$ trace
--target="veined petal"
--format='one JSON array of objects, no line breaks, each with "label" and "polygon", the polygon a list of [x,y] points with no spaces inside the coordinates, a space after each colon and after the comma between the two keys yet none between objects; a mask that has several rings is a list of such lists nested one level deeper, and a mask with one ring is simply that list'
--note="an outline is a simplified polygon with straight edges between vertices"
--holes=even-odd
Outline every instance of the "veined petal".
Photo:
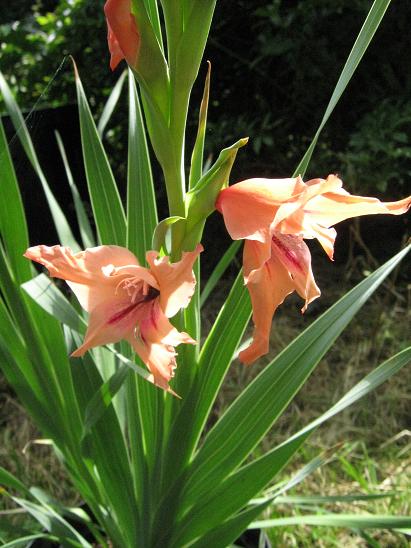
[{"label": "veined petal", "polygon": [[107,280],[102,268],[108,265],[118,266],[127,265],[139,265],[136,257],[127,249],[119,246],[109,245],[98,246],[73,254],[70,248],[57,245],[51,247],[44,245],[39,245],[27,249],[23,256],[41,264],[47,268],[51,276],[74,282],[86,284],[97,278],[101,281]]},{"label": "veined petal", "polygon": [[263,242],[269,238],[269,228],[280,206],[303,191],[305,186],[300,177],[295,178],[275,179],[249,179],[233,185],[221,191],[216,203],[216,208],[223,214],[226,227],[230,235],[234,240],[246,238]]},{"label": "veined petal", "polygon": [[272,236],[272,256],[276,256],[283,266],[290,274],[292,278],[294,288],[303,299],[305,299],[305,304],[301,311],[304,312],[310,302],[319,297],[321,293],[314,279],[311,267],[311,255],[307,246],[301,237],[274,232]]},{"label": "veined petal", "polygon": [[128,250],[120,246],[106,245],[87,249],[78,253],[73,254],[70,248],[57,245],[51,247],[43,245],[39,245],[27,249],[24,256],[43,265],[48,269],[50,276],[64,279],[72,289],[84,309],[88,311],[113,295],[115,287],[119,281],[107,274],[113,267],[127,265],[139,265],[136,257]]},{"label": "veined petal", "polygon": [[168,384],[173,377],[176,366],[176,353],[173,346],[160,343],[154,343],[146,344],[136,336],[129,338],[129,341],[135,351],[147,366],[153,377],[153,383],[163,389],[176,395],[171,389]]},{"label": "veined petal", "polygon": [[317,196],[323,195],[324,193],[334,191],[338,192],[342,186],[342,182],[336,175],[329,175],[326,180],[318,178],[310,180],[306,183],[301,182],[304,187],[302,191],[291,200],[281,205],[276,214],[271,225],[271,230],[278,230],[286,234],[290,234],[303,235],[303,227],[306,214],[305,205]]},{"label": "veined petal", "polygon": [[169,257],[162,257],[158,259],[158,253],[154,251],[147,252],[146,256],[147,262],[154,277],[155,277],[160,288],[160,305],[167,317],[172,317],[182,308],[187,307],[194,292],[196,282],[194,274],[192,270],[194,263],[198,256],[204,249],[199,243],[193,252],[183,252],[181,260],[175,263],[169,263]]},{"label": "veined petal", "polygon": [[284,300],[295,289],[295,285],[288,271],[275,255],[261,265],[261,261],[265,254],[264,246],[260,242],[246,240],[244,247],[244,271],[251,273],[248,277],[247,286],[251,298],[253,313],[254,332],[252,344],[240,353],[239,358],[244,364],[250,364],[268,352],[272,318],[277,308]]},{"label": "veined petal", "polygon": [[196,341],[191,338],[187,333],[180,332],[172,325],[160,306],[159,299],[157,298],[150,303],[150,307],[147,306],[144,314],[139,322],[139,328],[141,339],[145,342],[150,343],[154,342],[159,343],[163,343],[167,345],[177,346],[182,343],[196,344]]},{"label": "veined petal", "polygon": [[309,215],[315,222],[325,227],[329,227],[348,218],[365,215],[378,214],[388,214],[399,215],[404,213],[411,207],[411,196],[395,202],[382,202],[376,198],[352,195],[343,189],[332,192],[328,192],[314,197],[305,204],[304,211],[305,215]]},{"label": "veined petal", "polygon": [[111,55],[110,67],[113,71],[124,57],[130,66],[136,68],[140,42],[140,38],[134,16],[131,11],[131,0],[107,0],[104,7],[108,28],[108,44]]},{"label": "veined petal", "polygon": [[174,371],[177,365],[175,347],[182,343],[186,343],[195,344],[195,341],[186,333],[180,332],[171,324],[161,308],[159,301],[155,299],[145,308],[145,312],[139,321],[139,327],[129,340],[135,350],[146,364],[153,375],[155,384],[166,390],[170,391],[168,384],[171,379],[174,375]]},{"label": "veined petal", "polygon": [[102,345],[118,342],[123,339],[129,339],[134,331],[138,318],[141,313],[139,304],[133,304],[128,296],[117,297],[112,295],[112,297],[94,307],[90,313],[88,327],[83,344],[77,350],[72,353],[72,357],[80,357],[91,348]]}]

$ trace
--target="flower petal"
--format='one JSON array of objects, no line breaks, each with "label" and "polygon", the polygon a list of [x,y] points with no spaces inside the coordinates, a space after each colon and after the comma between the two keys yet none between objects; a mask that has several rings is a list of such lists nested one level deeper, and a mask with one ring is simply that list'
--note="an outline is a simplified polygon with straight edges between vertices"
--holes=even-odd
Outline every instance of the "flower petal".
[{"label": "flower petal", "polygon": [[121,296],[123,297],[114,296],[95,306],[90,313],[88,327],[83,344],[77,350],[72,353],[73,358],[81,356],[91,348],[102,345],[118,342],[123,339],[129,339],[134,331],[136,325],[141,313],[141,305],[131,303],[129,296]]},{"label": "flower petal", "polygon": [[136,352],[147,366],[153,377],[153,383],[166,391],[174,393],[176,395],[171,389],[168,384],[173,377],[176,366],[176,353],[173,346],[160,343],[153,343],[147,344],[135,337],[133,337],[128,340]]},{"label": "flower petal", "polygon": [[226,227],[230,235],[234,240],[247,238],[263,242],[269,238],[269,228],[281,204],[301,192],[305,186],[299,177],[295,178],[277,179],[249,179],[233,185],[221,191],[216,203],[216,208],[223,214]]},{"label": "flower petal", "polygon": [[240,353],[239,358],[244,364],[250,364],[268,352],[272,318],[276,309],[284,300],[286,296],[293,292],[295,286],[287,270],[274,254],[260,266],[265,254],[264,246],[258,242],[246,240],[244,247],[244,271],[249,273],[247,284],[251,299],[253,311],[253,321],[254,325],[253,340],[250,346]]},{"label": "flower petal", "polygon": [[328,192],[313,198],[305,205],[304,210],[305,215],[309,215],[315,222],[325,227],[329,227],[348,218],[373,214],[388,214],[399,215],[404,213],[411,207],[411,196],[395,202],[382,202],[376,198],[352,195],[343,189],[332,192]]},{"label": "flower petal", "polygon": [[301,311],[304,312],[310,302],[319,297],[321,293],[314,279],[311,267],[311,254],[307,246],[301,237],[274,232],[272,236],[272,254],[277,257],[286,270],[290,273],[293,281],[294,288],[303,299],[305,299],[305,304]]},{"label": "flower petal", "polygon": [[147,252],[146,257],[151,272],[156,279],[160,289],[160,301],[161,307],[167,317],[172,317],[182,308],[187,307],[194,292],[196,282],[194,274],[192,270],[194,262],[203,249],[199,243],[193,252],[184,252],[181,260],[175,263],[169,263],[169,257],[162,257],[157,259],[158,254],[155,250]]},{"label": "flower petal", "polygon": [[107,275],[112,268],[127,265],[137,266],[138,262],[135,256],[128,250],[119,246],[107,245],[90,248],[75,254],[67,247],[57,245],[50,247],[43,245],[28,248],[24,256],[43,265],[48,269],[50,276],[64,279],[72,289],[84,309],[88,311],[107,299],[111,298],[119,280]]},{"label": "flower petal", "polygon": [[326,180],[318,178],[310,180],[306,183],[301,182],[303,189],[299,194],[294,196],[294,199],[282,204],[278,210],[271,225],[272,230],[278,230],[286,234],[304,235],[304,221],[306,217],[305,205],[315,197],[331,191],[338,191],[342,186],[342,181],[334,175],[329,175]]},{"label": "flower petal", "polygon": [[139,328],[129,340],[135,350],[146,364],[153,375],[155,384],[166,390],[170,391],[168,383],[174,375],[174,371],[177,365],[175,357],[176,353],[174,347],[182,343],[186,343],[195,344],[195,341],[187,334],[183,332],[181,333],[171,324],[163,312],[157,298],[146,307],[144,315],[139,322]]},{"label": "flower petal", "polygon": [[130,66],[136,68],[140,42],[140,37],[137,28],[135,18],[131,11],[131,0],[107,0],[104,7],[108,28],[108,44],[111,55],[110,67],[113,71],[124,57]]}]

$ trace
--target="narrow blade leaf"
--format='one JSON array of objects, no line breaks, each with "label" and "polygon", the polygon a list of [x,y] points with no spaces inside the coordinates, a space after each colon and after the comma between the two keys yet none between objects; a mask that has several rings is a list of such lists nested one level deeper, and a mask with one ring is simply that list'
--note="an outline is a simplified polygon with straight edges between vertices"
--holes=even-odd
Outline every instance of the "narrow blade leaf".
[{"label": "narrow blade leaf", "polygon": [[120,197],[111,169],[88,104],[77,69],[74,65],[79,113],[84,163],[89,192],[98,234],[101,244],[116,244],[124,247],[126,243],[126,220]]}]

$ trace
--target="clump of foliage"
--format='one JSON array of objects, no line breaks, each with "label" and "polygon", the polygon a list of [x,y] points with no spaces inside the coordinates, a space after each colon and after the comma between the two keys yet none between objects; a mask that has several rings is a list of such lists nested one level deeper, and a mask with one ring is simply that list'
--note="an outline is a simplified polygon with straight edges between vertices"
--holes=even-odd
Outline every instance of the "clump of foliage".
[{"label": "clump of foliage", "polygon": [[[104,31],[105,23],[100,3],[81,0],[37,0],[33,3],[29,1],[20,2],[4,11],[0,19],[0,44],[2,60],[2,71],[7,77],[23,108],[31,108],[45,90],[67,55],[72,55],[84,69],[85,79],[91,91],[90,96],[91,103],[101,103],[102,99],[110,92],[113,81],[109,72],[103,69],[108,61]],[[72,70],[68,69],[58,74],[58,85],[50,87],[41,102],[41,106],[58,107],[74,102]]]}]

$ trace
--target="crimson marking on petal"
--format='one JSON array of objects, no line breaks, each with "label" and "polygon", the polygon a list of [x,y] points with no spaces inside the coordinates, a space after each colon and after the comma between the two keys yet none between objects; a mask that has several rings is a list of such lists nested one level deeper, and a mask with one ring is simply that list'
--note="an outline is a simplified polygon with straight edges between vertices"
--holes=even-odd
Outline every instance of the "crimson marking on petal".
[{"label": "crimson marking on petal", "polygon": [[140,303],[135,303],[133,304],[132,304],[120,311],[115,314],[108,320],[107,324],[111,325],[116,323],[120,321],[126,317],[129,313],[137,307]]},{"label": "crimson marking on petal", "polygon": [[284,254],[286,259],[292,263],[296,268],[302,272],[304,272],[304,270],[300,262],[297,258],[296,254],[292,251],[282,242],[277,237],[273,235],[272,238],[272,243],[279,248],[280,251]]}]

